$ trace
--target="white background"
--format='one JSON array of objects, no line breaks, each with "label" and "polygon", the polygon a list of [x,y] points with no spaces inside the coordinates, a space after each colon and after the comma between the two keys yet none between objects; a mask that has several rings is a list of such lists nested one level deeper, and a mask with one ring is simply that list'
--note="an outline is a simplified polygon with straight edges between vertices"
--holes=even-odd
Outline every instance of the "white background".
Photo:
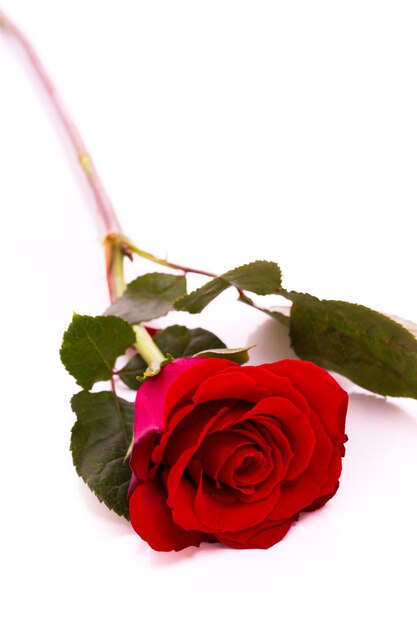
[{"label": "white background", "polygon": [[[90,149],[127,234],[143,248],[175,261],[219,272],[258,258],[275,260],[282,266],[285,286],[327,298],[345,299],[416,320],[417,87],[417,9],[415,1],[211,1],[2,0],[2,5],[29,35],[53,76]],[[347,426],[349,437],[340,492],[321,511],[303,517],[281,543],[267,551],[236,551],[213,545],[174,554],[156,554],[124,523],[98,503],[73,471],[68,446],[73,417],[68,401],[77,388],[58,361],[59,344],[74,311],[95,315],[107,306],[104,262],[90,196],[46,101],[15,47],[0,36],[1,377],[2,383],[0,454],[2,485],[1,546],[3,624],[20,624],[315,624],[416,623],[415,590],[416,542],[417,401],[382,399],[353,387]],[[199,318],[173,317],[214,330],[231,346],[258,342],[253,361],[273,360],[289,353],[288,341],[277,323],[235,302],[235,295],[226,293]],[[137,262],[134,272],[150,271],[148,264]]]}]

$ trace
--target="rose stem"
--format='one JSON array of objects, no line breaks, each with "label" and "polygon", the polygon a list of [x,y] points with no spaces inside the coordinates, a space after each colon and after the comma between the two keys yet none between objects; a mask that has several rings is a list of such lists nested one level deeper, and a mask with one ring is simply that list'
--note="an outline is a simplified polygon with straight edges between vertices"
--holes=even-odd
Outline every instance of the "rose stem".
[{"label": "rose stem", "polygon": [[[121,232],[120,224],[90,156],[84,143],[55,86],[38,55],[31,43],[19,28],[8,18],[0,8],[0,26],[5,34],[11,37],[18,42],[38,79],[43,87],[51,105],[63,128],[76,155],[79,164],[83,171],[93,195],[95,202],[96,214],[99,218],[100,231],[104,235],[109,232]],[[106,271],[108,288],[111,301],[115,299],[114,289],[111,272],[112,259],[106,247]]]},{"label": "rose stem", "polygon": [[[104,244],[106,257],[107,281],[111,301],[120,296],[125,288],[123,265],[124,256],[131,257],[131,253],[120,239],[121,227],[119,221],[102,183],[92,159],[80,134],[65,106],[55,86],[33,46],[20,29],[8,18],[0,8],[0,29],[6,34],[18,42],[38,79],[42,85],[57,116],[70,142],[92,192],[95,202],[96,215],[100,218],[101,232],[105,235]],[[136,342],[135,347],[147,363],[159,363],[165,358],[144,327],[135,325]]]},{"label": "rose stem", "polygon": [[[66,108],[55,86],[33,46],[20,29],[8,18],[0,8],[0,26],[6,35],[13,37],[19,43],[48,96],[55,113],[58,117],[76,154],[79,163],[85,175],[94,197],[98,216],[101,220],[102,230],[104,237],[115,233],[120,234],[122,230],[119,221],[92,159],[82,138],[76,126]],[[208,276],[215,278],[215,274],[205,271],[187,267],[163,260],[132,245],[132,250],[138,255],[165,266],[180,270],[186,273],[190,272]],[[115,300],[114,287],[111,281],[111,276],[108,276],[110,297]],[[132,257],[126,248],[122,255]],[[109,258],[106,266],[110,267]],[[114,250],[117,246],[112,246]]]},{"label": "rose stem", "polygon": [[[132,259],[132,252],[155,263],[187,273],[194,273],[216,278],[216,274],[170,262],[159,258],[134,246],[129,240],[121,235],[122,230],[118,219],[91,157],[76,126],[65,107],[61,98],[56,88],[34,48],[22,31],[8,18],[0,8],[0,28],[19,43],[39,80],[43,86],[76,154],[79,163],[85,175],[95,200],[96,211],[101,220],[106,260],[106,273],[109,295],[112,302],[123,293],[125,286],[123,267],[124,256]],[[242,291],[238,289],[241,301],[248,303]],[[145,334],[141,331],[141,342],[145,341]],[[149,335],[149,341],[156,346]]]},{"label": "rose stem", "polygon": [[86,177],[95,199],[97,213],[101,219],[104,232],[114,231],[121,232],[120,224],[85,145],[54,84],[45,69],[38,55],[30,42],[18,27],[0,10],[0,26],[6,34],[17,40],[46,92],[53,108],[60,121],[75,152],[79,163]]},{"label": "rose stem", "polygon": [[193,273],[207,276],[213,278],[217,278],[218,275],[208,271],[189,267],[174,263],[164,259],[159,258],[151,253],[144,251],[140,249],[136,246],[129,240],[125,238],[124,241],[131,251],[141,257],[151,261],[157,264],[184,272],[185,274],[189,273]]},{"label": "rose stem", "polygon": [[[124,275],[124,265],[123,267],[124,256],[130,256],[130,253],[124,249],[125,243],[123,236],[109,233],[104,242],[107,258],[111,258],[110,269],[110,277],[113,293],[116,299],[124,293],[126,286]],[[134,324],[133,329],[135,333],[136,341],[134,345],[138,352],[148,365],[154,366],[157,370],[159,364],[166,360],[166,356],[162,353],[145,328],[139,324]]]}]

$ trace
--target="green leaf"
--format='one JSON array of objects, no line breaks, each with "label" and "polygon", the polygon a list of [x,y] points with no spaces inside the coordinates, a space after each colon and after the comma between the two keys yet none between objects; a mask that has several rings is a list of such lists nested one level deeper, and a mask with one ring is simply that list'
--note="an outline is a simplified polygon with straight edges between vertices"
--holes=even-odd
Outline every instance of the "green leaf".
[{"label": "green leaf", "polygon": [[243,348],[235,348],[215,349],[203,351],[193,356],[197,357],[202,356],[209,358],[209,357],[220,358],[231,360],[239,364],[243,364],[248,362],[249,358],[248,351],[256,345],[256,344]]},{"label": "green leaf", "polygon": [[214,299],[227,288],[233,286],[240,290],[246,290],[260,295],[275,294],[279,294],[281,289],[281,271],[276,263],[268,261],[258,261],[242,266],[228,272],[210,281],[205,285],[189,294],[182,297],[177,300],[174,305],[177,310],[183,310],[192,313],[199,313]]},{"label": "green leaf", "polygon": [[146,362],[142,358],[139,354],[135,354],[128,362],[118,373],[120,378],[125,385],[130,388],[136,390],[140,387],[141,383],[139,382],[138,377],[143,376],[148,366]]},{"label": "green leaf", "polygon": [[186,281],[184,276],[162,273],[150,273],[139,277],[127,285],[125,292],[106,310],[105,315],[116,315],[122,318],[131,324],[135,324],[161,317],[167,314],[173,307],[173,302],[186,293]]},{"label": "green leaf", "polygon": [[181,311],[186,311],[190,313],[199,313],[213,300],[230,286],[226,281],[219,277],[210,281],[200,288],[178,299],[174,304],[175,309]]},{"label": "green leaf", "polygon": [[251,263],[241,266],[222,275],[222,278],[232,285],[240,289],[249,291],[260,295],[279,294],[281,289],[281,283],[282,277],[280,268],[275,262],[267,261],[256,261]]},{"label": "green leaf", "polygon": [[154,339],[158,346],[164,354],[169,353],[175,358],[193,356],[200,351],[215,348],[226,348],[225,344],[214,334],[202,328],[189,329],[184,326],[174,325],[156,333]]},{"label": "green leaf", "polygon": [[409,320],[404,319],[397,316],[391,315],[388,316],[388,317],[402,326],[406,329],[417,339],[417,324]]},{"label": "green leaf", "polygon": [[129,520],[129,513],[127,493],[131,475],[129,464],[124,460],[133,435],[134,405],[116,396],[111,392],[90,393],[86,391],[82,391],[73,397],[71,403],[73,411],[77,414],[77,419],[72,429],[71,446],[73,462],[77,472],[95,495],[110,509]]},{"label": "green leaf", "polygon": [[383,315],[363,306],[340,301],[322,301],[309,295],[292,292],[288,295],[293,301],[290,322],[290,333],[292,346],[300,358],[313,361],[319,365],[342,374],[361,386],[379,394],[417,398],[417,338],[402,325]]},{"label": "green leaf", "polygon": [[93,317],[74,314],[72,321],[64,335],[60,353],[61,360],[66,369],[76,380],[78,384],[86,389],[90,389],[96,381],[110,379],[116,358],[125,353],[126,349],[135,343],[135,335],[130,325],[120,318],[112,316],[101,316]]},{"label": "green leaf", "polygon": [[[202,328],[189,329],[183,326],[178,325],[174,325],[157,332],[154,337],[155,342],[164,354],[170,354],[175,358],[193,356],[197,353],[205,350],[221,348],[226,348],[225,344],[214,334]],[[137,390],[141,383],[137,380],[137,376],[143,376],[147,368],[145,361],[139,355],[135,355],[119,373],[121,380],[129,387]]]}]

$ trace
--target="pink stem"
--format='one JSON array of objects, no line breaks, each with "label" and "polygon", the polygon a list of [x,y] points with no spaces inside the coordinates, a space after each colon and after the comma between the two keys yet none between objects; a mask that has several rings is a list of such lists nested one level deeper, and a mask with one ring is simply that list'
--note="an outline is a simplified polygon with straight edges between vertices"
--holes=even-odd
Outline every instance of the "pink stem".
[{"label": "pink stem", "polygon": [[54,84],[48,75],[40,59],[32,45],[26,37],[14,23],[0,9],[0,28],[8,35],[12,37],[19,43],[34,71],[43,86],[56,113],[72,145],[95,199],[97,212],[101,219],[105,236],[107,232],[121,232],[120,224],[90,156],[84,143],[75,125],[67,111]]},{"label": "pink stem", "polygon": [[175,263],[170,263],[169,266],[174,269],[176,269],[182,271],[186,274],[189,273],[193,273],[197,274],[214,278],[216,278],[219,276],[211,272],[205,270],[201,270],[185,266],[180,265]]},{"label": "pink stem", "polygon": [[[107,281],[111,301],[115,300],[116,294],[114,289],[112,272],[114,259],[113,243],[122,232],[120,224],[89,153],[71,117],[67,111],[56,88],[31,43],[18,27],[7,17],[0,8],[0,28],[8,35],[14,38],[20,45],[39,80],[43,86],[56,113],[72,145],[78,161],[83,170],[95,199],[97,213],[100,217],[102,222],[106,259]],[[216,274],[210,272],[163,261],[145,252],[144,256],[185,273],[195,273],[215,278]],[[132,258],[128,243],[125,249],[121,249],[122,255]],[[237,291],[242,294],[241,290]]]}]

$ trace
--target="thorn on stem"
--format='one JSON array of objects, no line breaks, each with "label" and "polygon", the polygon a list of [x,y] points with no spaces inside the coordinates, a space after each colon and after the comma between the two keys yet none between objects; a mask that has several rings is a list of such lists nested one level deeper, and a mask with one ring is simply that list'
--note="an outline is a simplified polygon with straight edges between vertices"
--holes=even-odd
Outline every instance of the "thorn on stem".
[{"label": "thorn on stem", "polygon": [[121,241],[120,245],[120,249],[123,255],[127,257],[132,263],[134,259],[133,254],[133,253],[130,247],[125,241]]}]

